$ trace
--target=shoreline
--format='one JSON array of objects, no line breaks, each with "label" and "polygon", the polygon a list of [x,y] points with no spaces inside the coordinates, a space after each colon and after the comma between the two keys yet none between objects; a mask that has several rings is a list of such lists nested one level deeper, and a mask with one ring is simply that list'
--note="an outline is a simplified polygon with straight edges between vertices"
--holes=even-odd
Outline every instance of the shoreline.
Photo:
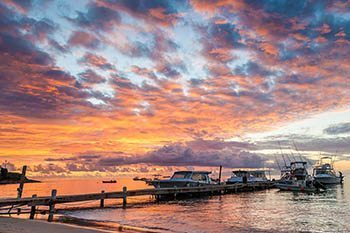
[{"label": "shoreline", "polygon": [[48,222],[44,220],[32,220],[20,218],[6,217],[0,216],[0,233],[46,233],[48,232],[53,233],[103,233],[122,232],[135,233],[139,232],[148,233],[159,233],[159,231],[137,227],[123,225],[116,223],[101,222],[75,218],[62,215],[53,222]]},{"label": "shoreline", "polygon": [[90,220],[79,218],[74,217],[66,215],[60,215],[56,220],[56,222],[71,225],[86,227],[94,229],[100,229],[105,230],[108,232],[132,232],[153,233],[159,233],[161,232],[154,229],[153,229],[138,227],[137,226],[123,225],[116,222],[114,222]]},{"label": "shoreline", "polygon": [[48,233],[46,232],[55,233],[111,233],[112,231],[105,230],[88,227],[79,226],[79,225],[68,224],[57,222],[53,222],[51,223],[40,220],[33,220],[17,218],[7,217],[0,217],[0,233]]},{"label": "shoreline", "polygon": [[[0,185],[8,185],[15,184],[19,184],[22,182],[18,180],[0,180]],[[35,180],[26,180],[22,183],[26,184],[33,183],[41,183],[41,181]]]}]

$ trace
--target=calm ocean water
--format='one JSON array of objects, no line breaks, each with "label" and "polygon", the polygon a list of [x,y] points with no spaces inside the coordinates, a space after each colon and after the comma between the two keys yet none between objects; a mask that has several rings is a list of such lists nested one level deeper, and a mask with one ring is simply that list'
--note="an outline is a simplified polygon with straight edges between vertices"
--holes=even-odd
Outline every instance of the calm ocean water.
[{"label": "calm ocean water", "polygon": [[[124,210],[120,208],[92,209],[85,210],[63,211],[64,214],[72,217],[90,220],[134,226],[168,232],[350,232],[350,173],[345,180],[345,184],[332,187],[323,193],[313,194],[282,192],[275,189],[265,191],[253,192],[178,201],[134,205]],[[129,179],[119,179],[118,184],[102,184],[100,180],[83,179],[85,180],[69,180],[49,181],[39,184],[31,184],[26,186],[25,194],[29,196],[34,193],[41,195],[49,195],[51,189],[57,187],[59,194],[97,192],[102,190],[111,191],[120,190],[124,184],[130,189],[143,188],[147,187],[141,182],[134,182]],[[15,195],[16,185],[0,186],[0,197]]]}]

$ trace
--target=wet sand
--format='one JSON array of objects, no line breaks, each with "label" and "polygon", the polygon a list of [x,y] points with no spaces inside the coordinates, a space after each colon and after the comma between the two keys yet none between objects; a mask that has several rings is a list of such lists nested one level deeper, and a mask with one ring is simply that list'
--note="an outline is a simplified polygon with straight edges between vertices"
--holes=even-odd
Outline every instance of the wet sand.
[{"label": "wet sand", "polygon": [[[77,219],[71,218],[72,222],[75,222],[75,224],[67,224],[58,222],[54,222],[50,223],[45,221],[39,220],[33,220],[16,218],[6,217],[0,217],[0,233],[101,233],[124,232],[133,233],[137,232],[150,233],[157,233],[160,231],[151,230],[137,227],[115,224],[109,227],[112,230],[106,230],[83,226],[81,225],[82,223]],[[96,223],[90,222],[90,226],[96,226],[101,225]],[[85,220],[83,224],[87,224]],[[105,224],[105,228],[106,226],[109,224]]]},{"label": "wet sand", "polygon": [[0,233],[74,233],[104,233],[112,231],[101,230],[78,226],[70,225],[59,223],[49,223],[44,221],[32,220],[20,219],[16,218],[0,217]]}]

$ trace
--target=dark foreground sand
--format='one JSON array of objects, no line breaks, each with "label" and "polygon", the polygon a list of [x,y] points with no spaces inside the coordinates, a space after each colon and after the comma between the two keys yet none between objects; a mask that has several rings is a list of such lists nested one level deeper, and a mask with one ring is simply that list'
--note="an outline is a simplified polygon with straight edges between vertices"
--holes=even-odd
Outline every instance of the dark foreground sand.
[{"label": "dark foreground sand", "polygon": [[43,221],[34,220],[30,220],[14,218],[0,217],[0,233],[101,233],[112,232],[110,231],[100,230],[83,227],[64,224],[58,223],[50,223]]},{"label": "dark foreground sand", "polygon": [[0,233],[102,233],[121,232],[136,233],[134,232],[153,233],[159,233],[159,231],[150,230],[136,227],[128,226],[124,226],[120,225],[113,230],[110,231],[106,230],[84,227],[82,226],[70,225],[62,223],[51,223],[44,221],[24,219],[5,217],[0,217]]}]

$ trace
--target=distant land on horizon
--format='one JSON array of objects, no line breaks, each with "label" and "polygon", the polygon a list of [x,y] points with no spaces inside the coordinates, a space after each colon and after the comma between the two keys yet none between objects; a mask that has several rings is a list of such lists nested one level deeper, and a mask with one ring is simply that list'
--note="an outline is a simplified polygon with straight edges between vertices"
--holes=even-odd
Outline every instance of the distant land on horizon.
[{"label": "distant land on horizon", "polygon": [[[21,173],[13,172],[8,172],[6,168],[2,168],[1,166],[0,183],[0,185],[7,184],[16,184],[21,182]],[[26,176],[23,181],[25,183],[39,183],[40,181],[27,178]]]}]

